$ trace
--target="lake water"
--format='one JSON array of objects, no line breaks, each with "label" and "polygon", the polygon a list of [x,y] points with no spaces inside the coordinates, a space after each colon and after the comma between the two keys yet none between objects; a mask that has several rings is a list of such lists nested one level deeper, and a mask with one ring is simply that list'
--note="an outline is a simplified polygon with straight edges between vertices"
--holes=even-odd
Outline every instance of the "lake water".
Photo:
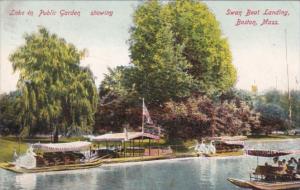
[{"label": "lake water", "polygon": [[[223,190],[240,189],[227,182],[226,178],[231,177],[245,179],[249,179],[249,172],[256,166],[257,158],[252,156],[238,156],[240,157],[222,158],[195,158],[155,161],[109,165],[91,169],[83,170],[33,174],[16,174],[0,169],[0,190],[31,189],[54,190],[62,189],[83,190],[117,190],[121,189],[130,190],[211,190]],[[300,140],[290,140],[286,141],[258,143],[252,142],[246,142],[246,148],[278,149],[276,150],[300,149]],[[272,162],[272,159],[259,158],[258,162],[262,164],[266,161]],[[296,155],[297,159],[300,155]]]}]

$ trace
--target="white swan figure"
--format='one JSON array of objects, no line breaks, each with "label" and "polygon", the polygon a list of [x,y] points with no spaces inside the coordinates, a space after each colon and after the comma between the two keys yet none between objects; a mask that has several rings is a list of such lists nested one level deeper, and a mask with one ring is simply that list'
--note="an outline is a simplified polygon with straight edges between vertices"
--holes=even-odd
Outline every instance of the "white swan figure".
[{"label": "white swan figure", "polygon": [[208,152],[208,150],[205,144],[204,143],[203,139],[200,145],[198,143],[195,148],[199,153],[207,154]]},{"label": "white swan figure", "polygon": [[[194,140],[196,141],[196,145],[194,147],[194,150],[198,152],[199,147],[199,143],[198,140]],[[194,146],[191,147],[189,148],[191,148]]]},{"label": "white swan figure", "polygon": [[207,144],[207,149],[210,154],[215,154],[216,153],[216,149],[214,145],[212,144],[212,140],[208,146]]},{"label": "white swan figure", "polygon": [[33,151],[33,149],[31,145],[27,150],[26,154],[21,156],[16,159],[16,163],[15,161],[17,167],[23,167],[28,169],[35,168],[36,166],[36,157],[35,159],[36,154]]},{"label": "white swan figure", "polygon": [[15,162],[17,160],[18,156],[17,152],[16,154],[16,149],[14,149],[13,158],[13,162]]}]

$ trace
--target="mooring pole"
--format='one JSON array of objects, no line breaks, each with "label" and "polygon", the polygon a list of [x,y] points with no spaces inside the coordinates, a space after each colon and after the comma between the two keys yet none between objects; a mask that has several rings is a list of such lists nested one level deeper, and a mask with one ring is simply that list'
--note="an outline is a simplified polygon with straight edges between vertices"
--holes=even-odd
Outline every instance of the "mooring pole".
[{"label": "mooring pole", "polygon": [[151,143],[151,139],[149,137],[149,155],[150,157],[151,149],[151,145],[150,147]]}]

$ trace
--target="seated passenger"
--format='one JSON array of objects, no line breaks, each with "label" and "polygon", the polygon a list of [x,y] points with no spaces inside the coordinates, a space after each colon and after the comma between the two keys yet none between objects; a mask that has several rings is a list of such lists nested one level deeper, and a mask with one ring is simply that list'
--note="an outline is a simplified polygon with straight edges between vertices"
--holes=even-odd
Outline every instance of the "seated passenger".
[{"label": "seated passenger", "polygon": [[280,174],[287,174],[287,166],[286,161],[284,158],[282,161],[278,161],[278,164],[280,168],[278,172]]},{"label": "seated passenger", "polygon": [[[299,157],[298,162],[295,163],[297,164],[296,171],[297,169],[296,173],[299,174],[300,174],[300,159]],[[295,158],[295,160],[296,160],[296,159]]]},{"label": "seated passenger", "polygon": [[282,160],[282,164],[285,168],[287,165],[287,163],[285,159]]},{"label": "seated passenger", "polygon": [[293,158],[290,158],[287,163],[288,166],[293,166]]},{"label": "seated passenger", "polygon": [[298,162],[293,156],[291,159],[296,166],[296,173],[299,174],[300,172],[300,159],[299,157]]},{"label": "seated passenger", "polygon": [[285,159],[282,160],[282,165],[285,171],[287,170],[287,164]]},{"label": "seated passenger", "polygon": [[295,173],[295,168],[294,163],[292,159],[292,158],[288,160],[287,164],[288,172],[291,173]]},{"label": "seated passenger", "polygon": [[277,164],[278,162],[278,157],[274,157],[273,160],[274,164]]}]

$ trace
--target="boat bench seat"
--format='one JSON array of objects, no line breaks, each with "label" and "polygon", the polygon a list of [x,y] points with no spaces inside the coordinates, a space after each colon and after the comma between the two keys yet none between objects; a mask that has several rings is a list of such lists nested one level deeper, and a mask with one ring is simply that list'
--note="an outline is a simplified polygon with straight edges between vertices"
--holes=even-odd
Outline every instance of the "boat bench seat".
[{"label": "boat bench seat", "polygon": [[275,175],[283,169],[279,167],[269,166],[257,166],[253,174],[256,175],[261,175],[266,176]]},{"label": "boat bench seat", "polygon": [[275,179],[279,179],[277,178],[284,179],[293,179],[294,174],[289,170],[288,170],[285,172],[283,172],[283,168],[282,167],[270,166],[257,166],[257,167],[252,175],[263,176],[267,179],[271,179],[269,180]]}]

